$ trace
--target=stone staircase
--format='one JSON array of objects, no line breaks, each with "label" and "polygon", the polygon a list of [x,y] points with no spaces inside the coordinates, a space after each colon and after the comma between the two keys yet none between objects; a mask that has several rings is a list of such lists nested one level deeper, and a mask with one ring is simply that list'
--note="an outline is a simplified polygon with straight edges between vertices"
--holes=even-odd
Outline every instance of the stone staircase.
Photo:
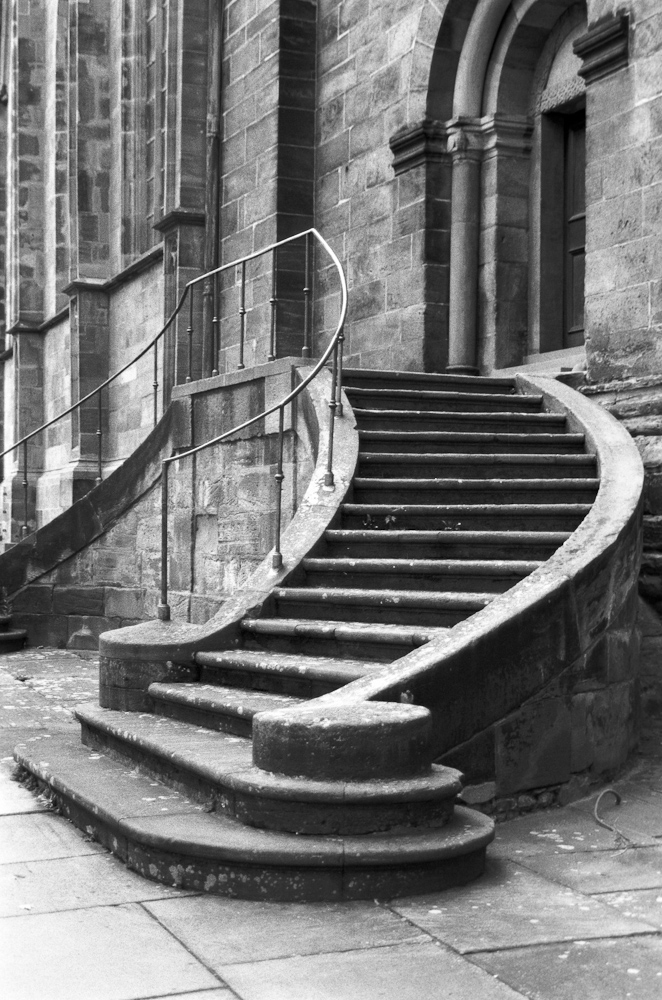
[{"label": "stone staircase", "polygon": [[87,705],[78,709],[84,747],[65,738],[33,739],[17,750],[17,760],[51,790],[67,814],[145,876],[188,887],[250,898],[323,899],[391,896],[461,883],[480,874],[493,829],[491,820],[456,803],[462,777],[456,770],[431,764],[429,712],[415,705],[368,701],[355,710],[350,727],[328,714],[323,746],[314,745],[308,754],[273,758],[260,740],[252,744],[255,716],[291,710],[383,670],[413,650],[451,635],[452,629],[534,572],[561,546],[588,513],[599,486],[595,457],[586,451],[583,434],[569,431],[564,414],[544,412],[542,395],[517,393],[513,380],[352,370],[344,373],[344,386],[358,425],[361,454],[351,490],[322,539],[273,592],[257,617],[244,617],[232,647],[197,652],[187,681],[162,681],[148,686],[153,712],[120,712]]}]

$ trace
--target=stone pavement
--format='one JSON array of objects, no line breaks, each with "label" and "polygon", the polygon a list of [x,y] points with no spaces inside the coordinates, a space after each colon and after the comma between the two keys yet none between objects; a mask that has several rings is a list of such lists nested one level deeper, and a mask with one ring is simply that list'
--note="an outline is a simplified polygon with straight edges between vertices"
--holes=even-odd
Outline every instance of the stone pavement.
[{"label": "stone pavement", "polygon": [[72,727],[71,706],[96,698],[96,660],[60,650],[32,649],[0,657],[0,994],[4,1000],[144,1000],[169,996],[187,1000],[476,1000],[658,1000],[662,995],[662,723],[649,722],[640,750],[624,775],[612,785],[623,795],[620,807],[611,795],[604,798],[599,814],[626,838],[597,824],[592,813],[596,796],[553,811],[535,813],[499,826],[484,878],[457,890],[397,900],[338,904],[273,904],[235,901],[172,889],[142,879],[11,780],[13,744],[22,736]]}]

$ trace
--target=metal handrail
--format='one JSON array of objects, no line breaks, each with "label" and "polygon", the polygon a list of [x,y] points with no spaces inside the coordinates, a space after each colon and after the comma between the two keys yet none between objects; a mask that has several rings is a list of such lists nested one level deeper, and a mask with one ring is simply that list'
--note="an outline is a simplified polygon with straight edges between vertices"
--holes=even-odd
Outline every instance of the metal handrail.
[{"label": "metal handrail", "polygon": [[[242,276],[241,287],[239,361],[238,368],[244,368],[246,264],[273,251],[271,299],[271,325],[268,360],[274,360],[276,356],[276,255],[278,248],[305,237],[304,326],[304,343],[301,356],[310,357],[309,329],[310,297],[311,288],[310,271],[310,236],[317,238],[331,256],[341,276],[341,286],[343,294],[343,321],[346,310],[346,285],[341,266],[335,254],[317,231],[311,228],[230,262],[194,278],[187,282],[173,311],[157,335],[130,360],[98,386],[66,409],[20,439],[0,453],[0,460],[22,447],[24,511],[21,538],[29,535],[28,445],[31,440],[80,408],[96,396],[98,397],[97,420],[97,485],[102,482],[103,442],[103,416],[102,393],[120,376],[152,350],[154,351],[153,379],[153,421],[155,426],[158,420],[158,345],[181,311],[188,295],[189,299],[189,318],[186,332],[188,340],[188,362],[185,382],[191,382],[193,374],[194,288],[202,282],[213,278],[212,359],[211,375],[218,374],[218,357],[221,350],[218,275],[232,268],[241,267]],[[178,341],[175,346],[175,372],[178,372]]]},{"label": "metal handrail", "polygon": [[[241,260],[224,265],[194,280],[191,284],[202,281],[238,264],[242,264],[242,310],[244,305],[243,290],[245,274],[245,263],[303,237],[306,237],[305,336],[304,348],[310,355],[308,313],[310,287],[309,268],[310,253],[309,236],[316,238],[329,255],[338,273],[341,292],[341,308],[336,328],[324,353],[303,380],[280,401],[233,428],[199,445],[162,460],[161,553],[161,591],[157,614],[159,620],[170,620],[170,607],[168,603],[168,470],[170,465],[220,443],[277,411],[279,416],[277,472],[273,475],[277,485],[276,504],[276,536],[272,560],[273,569],[282,568],[282,554],[280,545],[283,472],[284,426],[285,409],[313,380],[333,354],[331,389],[329,404],[329,440],[324,484],[326,488],[334,489],[333,460],[333,443],[335,418],[342,415],[342,357],[344,338],[344,326],[347,310],[348,295],[346,279],[337,255],[316,229],[312,228],[254,253]],[[240,367],[243,367],[243,353],[240,342]]]}]

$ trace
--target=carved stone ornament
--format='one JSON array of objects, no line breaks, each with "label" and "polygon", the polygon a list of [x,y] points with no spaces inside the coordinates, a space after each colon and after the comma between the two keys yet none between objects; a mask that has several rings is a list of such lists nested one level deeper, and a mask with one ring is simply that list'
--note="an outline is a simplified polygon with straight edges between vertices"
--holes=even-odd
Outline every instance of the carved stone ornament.
[{"label": "carved stone ornament", "polygon": [[582,59],[582,66],[577,73],[589,84],[601,79],[627,66],[629,59],[629,17],[627,13],[620,13],[614,16],[600,20],[590,27],[586,34],[577,39],[573,46],[574,53]]},{"label": "carved stone ornament", "polygon": [[389,144],[394,156],[393,163],[394,174],[398,175],[432,160],[438,162],[446,158],[447,129],[445,125],[438,121],[424,120],[414,124],[403,127],[391,137]]}]

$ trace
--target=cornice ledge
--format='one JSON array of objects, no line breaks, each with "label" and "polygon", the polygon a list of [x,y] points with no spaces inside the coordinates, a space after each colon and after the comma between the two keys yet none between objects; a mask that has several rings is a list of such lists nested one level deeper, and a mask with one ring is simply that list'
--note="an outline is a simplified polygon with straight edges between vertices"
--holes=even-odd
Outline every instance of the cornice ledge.
[{"label": "cornice ledge", "polygon": [[604,18],[594,23],[584,35],[577,39],[573,45],[573,51],[582,61],[582,65],[578,72],[588,85],[607,76],[627,66],[629,61],[629,15],[625,12],[621,12],[616,15]]},{"label": "cornice ledge", "polygon": [[430,162],[442,162],[448,157],[447,140],[448,134],[446,126],[441,122],[425,119],[416,123],[405,126],[397,131],[388,141],[393,154],[393,169],[396,176],[417,167]]}]

